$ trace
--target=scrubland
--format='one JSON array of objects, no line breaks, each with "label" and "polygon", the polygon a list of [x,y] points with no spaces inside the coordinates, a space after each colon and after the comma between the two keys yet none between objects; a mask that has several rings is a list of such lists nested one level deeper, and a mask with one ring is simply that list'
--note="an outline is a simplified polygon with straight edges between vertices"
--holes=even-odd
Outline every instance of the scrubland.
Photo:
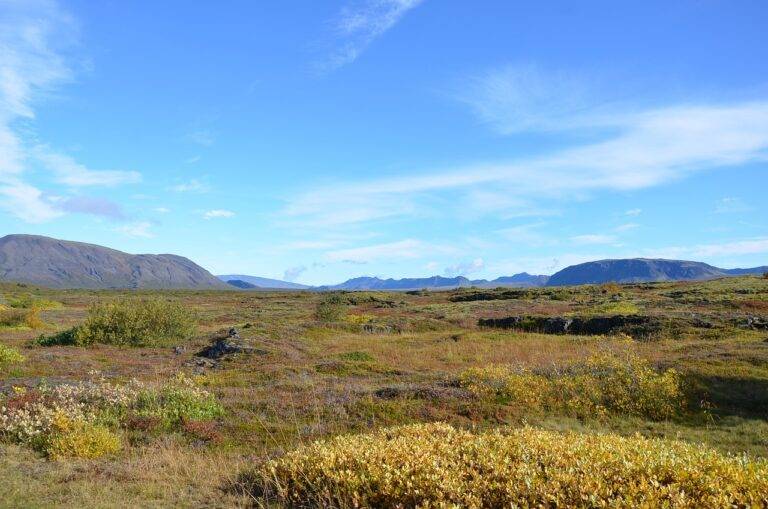
[{"label": "scrubland", "polygon": [[[0,505],[9,507],[79,506],[83,507],[376,506],[585,506],[764,507],[768,505],[768,334],[761,324],[768,312],[768,279],[741,277],[704,282],[587,286],[566,288],[337,293],[218,291],[56,291],[13,284],[0,284]],[[632,327],[600,335],[548,334],[534,329],[544,316],[560,319],[635,316]],[[236,327],[242,349],[211,360],[196,355]],[[479,319],[521,317],[517,329],[479,327]]]}]

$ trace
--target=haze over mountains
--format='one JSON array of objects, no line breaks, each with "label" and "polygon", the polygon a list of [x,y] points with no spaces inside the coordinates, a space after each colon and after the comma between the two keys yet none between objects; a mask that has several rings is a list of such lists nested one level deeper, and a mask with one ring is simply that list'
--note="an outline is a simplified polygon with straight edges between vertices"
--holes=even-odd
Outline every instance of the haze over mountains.
[{"label": "haze over mountains", "polygon": [[268,278],[246,275],[221,275],[215,276],[222,281],[236,287],[244,289],[266,288],[277,289],[308,289],[310,286],[291,282]]},{"label": "haze over mountains", "polygon": [[463,287],[529,287],[595,284],[610,282],[625,283],[685,280],[703,280],[730,276],[768,273],[768,266],[740,269],[722,269],[702,262],[638,258],[593,261],[567,267],[551,276],[522,273],[490,280],[435,276],[424,278],[382,279],[377,277],[356,277],[340,284],[314,287],[280,280],[240,274],[215,276],[189,259],[173,254],[143,254],[135,255],[92,244],[60,240],[34,235],[8,235],[0,239],[0,280],[26,283],[54,288],[81,288],[104,289],[114,288],[161,289],[275,289],[324,291],[329,290],[385,290],[444,289]]}]

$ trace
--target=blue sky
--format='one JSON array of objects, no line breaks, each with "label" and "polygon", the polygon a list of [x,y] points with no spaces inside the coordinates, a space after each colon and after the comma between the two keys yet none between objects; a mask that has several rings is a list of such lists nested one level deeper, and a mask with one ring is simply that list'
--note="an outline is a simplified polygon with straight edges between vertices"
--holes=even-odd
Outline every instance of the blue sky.
[{"label": "blue sky", "polygon": [[550,273],[570,264],[598,258],[640,256],[696,259],[726,267],[768,265],[768,3],[761,1],[536,2],[423,0],[161,2],[0,0],[0,233],[32,233],[101,244],[131,252],[184,254],[215,273],[244,273],[314,284],[338,282],[353,276],[412,277],[436,274],[491,278],[518,272]]}]

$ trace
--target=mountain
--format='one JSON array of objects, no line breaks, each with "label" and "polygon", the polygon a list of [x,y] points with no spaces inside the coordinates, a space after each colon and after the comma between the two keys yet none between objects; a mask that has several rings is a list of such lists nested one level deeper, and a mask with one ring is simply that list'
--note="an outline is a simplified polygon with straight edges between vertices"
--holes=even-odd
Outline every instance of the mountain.
[{"label": "mountain", "polygon": [[547,282],[547,286],[557,286],[587,284],[597,284],[610,282],[623,283],[686,280],[703,280],[735,275],[754,274],[763,274],[765,267],[761,267],[749,269],[721,269],[701,262],[674,260],[637,258],[593,261],[567,267],[552,275]]},{"label": "mountain", "polygon": [[255,289],[260,288],[255,285],[239,279],[231,280],[224,281],[228,284],[234,287],[247,290],[250,289]]},{"label": "mountain", "polygon": [[26,283],[54,288],[82,288],[97,289],[120,288],[173,289],[220,289],[228,287],[207,271],[186,258],[170,254],[144,254],[134,255],[97,245],[68,241],[33,235],[8,235],[0,239],[0,280]]},{"label": "mountain", "polygon": [[489,285],[496,286],[536,287],[546,285],[550,277],[546,275],[531,275],[526,272],[522,272],[511,276],[506,276],[500,277],[488,282]]},{"label": "mountain", "polygon": [[[296,283],[273,279],[246,275],[231,275],[219,275],[215,277],[224,282],[236,281],[245,282],[253,286],[250,288],[273,289],[309,289],[309,286]],[[233,285],[244,289],[246,287],[235,284]]]},{"label": "mountain", "polygon": [[429,288],[451,288],[468,286],[472,286],[472,282],[465,277],[461,276],[449,278],[437,276],[426,278],[418,278],[388,279],[384,280],[377,277],[360,277],[351,279],[338,285],[317,287],[316,289],[321,291],[330,290],[409,290]]},{"label": "mountain", "polygon": [[736,276],[741,275],[760,275],[768,273],[768,266],[759,266],[761,267],[747,268],[721,269],[725,274]]},{"label": "mountain", "polygon": [[544,286],[549,276],[531,275],[527,273],[521,273],[512,276],[502,277],[489,281],[484,279],[470,280],[463,276],[449,278],[440,276],[434,276],[426,278],[381,279],[377,277],[357,277],[336,285],[321,286],[314,289],[321,291],[334,290],[403,290],[426,289],[448,289],[473,286],[490,288],[502,286],[519,287]]}]

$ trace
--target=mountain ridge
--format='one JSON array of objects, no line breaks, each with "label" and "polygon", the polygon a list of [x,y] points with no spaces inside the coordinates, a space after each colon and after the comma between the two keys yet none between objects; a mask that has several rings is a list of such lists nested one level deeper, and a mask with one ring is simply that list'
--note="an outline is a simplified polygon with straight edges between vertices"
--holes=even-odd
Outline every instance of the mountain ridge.
[{"label": "mountain ridge", "polygon": [[0,281],[11,281],[55,288],[118,289],[140,288],[151,289],[223,289],[227,287],[206,270],[185,257],[173,254],[131,254],[99,245],[58,239],[37,235],[11,234],[0,238]]}]

